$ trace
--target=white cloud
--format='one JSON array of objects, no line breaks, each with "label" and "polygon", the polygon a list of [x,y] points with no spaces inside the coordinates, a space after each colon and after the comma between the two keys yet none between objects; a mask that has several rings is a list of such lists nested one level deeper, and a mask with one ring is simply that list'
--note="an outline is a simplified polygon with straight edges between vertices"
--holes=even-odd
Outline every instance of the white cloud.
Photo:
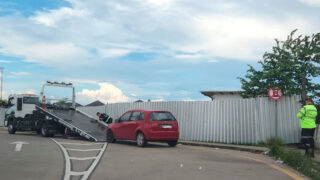
[{"label": "white cloud", "polygon": [[89,103],[96,100],[99,100],[104,103],[110,103],[123,102],[127,102],[131,100],[129,97],[125,96],[121,90],[122,89],[120,89],[112,84],[103,82],[105,83],[99,83],[100,88],[97,90],[92,90],[84,89],[80,92],[77,93],[77,101],[83,103]]},{"label": "white cloud", "polygon": [[125,49],[117,49],[111,48],[113,49],[100,49],[98,50],[99,54],[103,57],[115,57],[122,56],[126,55],[131,52],[131,50]]},{"label": "white cloud", "polygon": [[70,82],[74,84],[98,84],[99,82],[100,81],[89,79],[85,79],[69,78],[62,78],[60,79],[65,79],[66,82]]},{"label": "white cloud", "polygon": [[313,6],[320,7],[320,0],[297,0],[304,4],[308,5],[309,6]]},{"label": "white cloud", "polygon": [[195,27],[198,37],[203,40],[196,45],[204,51],[208,52],[211,56],[235,59],[252,60],[257,61],[262,56],[263,52],[270,48],[272,43],[274,43],[274,37],[287,35],[290,31],[289,25],[276,20],[260,19],[256,17],[238,17],[231,15],[212,15],[210,16],[202,16],[194,18]]},{"label": "white cloud", "polygon": [[32,74],[29,72],[19,71],[21,72],[10,72],[8,76],[6,77],[10,78],[14,78],[12,79],[19,78],[26,78],[24,77],[28,76]]},{"label": "white cloud", "polygon": [[179,54],[175,56],[176,58],[181,59],[196,59],[203,58],[203,55],[201,54]]},{"label": "white cloud", "polygon": [[30,72],[10,72],[10,75],[8,75],[12,77],[21,76],[25,76],[30,74]]},{"label": "white cloud", "polygon": [[8,60],[0,60],[0,63],[5,63],[8,64],[13,62],[9,60]]},{"label": "white cloud", "polygon": [[36,94],[36,91],[32,89],[28,89],[22,92],[24,94]]},{"label": "white cloud", "polygon": [[[242,3],[234,3],[219,1],[213,1],[201,0],[196,2],[190,1],[160,0],[130,1],[120,1],[114,0],[106,1],[94,0],[90,1],[68,0],[72,6],[55,9],[38,11],[31,18],[5,17],[0,18],[0,34],[0,53],[22,57],[27,61],[60,68],[72,68],[76,66],[95,66],[94,61],[106,60],[126,55],[131,52],[150,52],[165,55],[174,60],[189,62],[206,62],[210,59],[225,58],[256,61],[260,59],[263,53],[274,44],[273,38],[285,38],[290,31],[296,28],[308,31],[312,29],[319,29],[320,25],[303,14],[297,14],[293,11],[288,12],[281,16],[269,14],[258,14],[254,16],[242,13],[241,9],[245,8]],[[319,1],[311,0],[300,0],[317,5]],[[178,56],[176,52],[182,52]]]},{"label": "white cloud", "polygon": [[40,11],[36,13],[36,16],[29,18],[32,20],[33,20],[38,23],[43,24],[47,26],[56,26],[56,23],[60,21],[68,19],[72,19],[74,17],[83,17],[89,14],[83,9],[79,10],[80,9],[75,9],[64,7],[56,10],[50,10],[47,12],[42,12]]},{"label": "white cloud", "polygon": [[218,63],[220,61],[213,59],[208,60],[209,63]]}]

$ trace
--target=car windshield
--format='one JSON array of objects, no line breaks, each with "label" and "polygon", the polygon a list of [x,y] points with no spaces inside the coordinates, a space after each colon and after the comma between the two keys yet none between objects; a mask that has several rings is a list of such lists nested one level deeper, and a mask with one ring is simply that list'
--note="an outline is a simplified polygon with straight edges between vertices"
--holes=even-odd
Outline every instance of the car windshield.
[{"label": "car windshield", "polygon": [[176,121],[176,120],[171,113],[163,112],[153,112],[151,115],[151,119],[157,121]]},{"label": "car windshield", "polygon": [[38,97],[23,97],[23,103],[26,104],[37,104],[38,102]]}]

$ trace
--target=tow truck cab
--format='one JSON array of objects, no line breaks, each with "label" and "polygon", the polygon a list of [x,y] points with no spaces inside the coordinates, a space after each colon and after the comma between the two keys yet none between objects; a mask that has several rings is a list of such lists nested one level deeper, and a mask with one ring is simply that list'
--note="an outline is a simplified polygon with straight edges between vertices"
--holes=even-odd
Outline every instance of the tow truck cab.
[{"label": "tow truck cab", "polygon": [[5,118],[4,125],[7,126],[8,126],[8,120],[11,119],[21,118],[25,118],[29,115],[32,115],[34,110],[36,110],[35,106],[39,103],[39,96],[31,94],[13,94],[8,97],[8,108],[5,112]]}]

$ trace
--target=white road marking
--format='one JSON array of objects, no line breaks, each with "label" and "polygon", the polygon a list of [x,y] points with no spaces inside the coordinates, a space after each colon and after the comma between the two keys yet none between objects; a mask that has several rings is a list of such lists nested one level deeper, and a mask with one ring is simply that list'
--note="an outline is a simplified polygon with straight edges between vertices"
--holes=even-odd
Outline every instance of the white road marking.
[{"label": "white road marking", "polygon": [[14,151],[18,152],[21,151],[23,144],[30,144],[28,142],[16,141],[17,142],[13,142],[9,144],[16,144]]},{"label": "white road marking", "polygon": [[106,143],[73,143],[63,142],[59,142],[60,144],[71,145],[83,145],[87,146],[94,145],[102,145]]},{"label": "white road marking", "polygon": [[70,151],[78,151],[82,152],[95,151],[99,151],[103,149],[69,149],[71,148],[65,150]]},{"label": "white road marking", "polygon": [[74,160],[90,160],[98,158],[96,157],[69,157],[69,159]]},{"label": "white road marking", "polygon": [[[93,171],[97,165],[102,156],[106,149],[107,145],[107,143],[92,143],[89,144],[75,143],[59,142],[54,139],[52,139],[61,149],[63,152],[65,159],[65,164],[66,162],[65,169],[65,174],[63,179],[66,180],[70,180],[71,178],[71,176],[82,176],[81,179],[82,180],[87,180],[90,175]],[[78,157],[70,157],[67,151],[68,149],[65,148],[62,144],[82,145],[96,145],[100,144],[101,145],[103,144],[103,146],[100,150],[99,154],[95,157],[86,157],[82,158]],[[87,171],[77,172],[71,170],[71,160],[91,160],[94,159],[93,163],[91,165]],[[70,149],[73,150],[80,150],[78,149]],[[93,149],[87,149],[89,151]]]}]

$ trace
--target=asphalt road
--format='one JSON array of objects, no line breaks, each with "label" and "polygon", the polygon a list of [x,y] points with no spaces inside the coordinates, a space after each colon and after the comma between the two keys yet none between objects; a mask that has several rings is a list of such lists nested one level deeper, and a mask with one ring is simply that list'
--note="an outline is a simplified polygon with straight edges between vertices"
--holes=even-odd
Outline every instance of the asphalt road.
[{"label": "asphalt road", "polygon": [[[2,129],[0,129],[0,179],[6,180],[13,179],[28,179],[32,180],[43,179],[73,179],[112,180],[160,180],[165,179],[198,180],[213,179],[226,180],[235,179],[240,180],[257,179],[261,180],[266,179],[302,179],[288,168],[282,165],[274,164],[273,160],[266,156],[243,152],[203,147],[199,147],[179,145],[174,148],[169,147],[165,144],[157,143],[152,143],[144,148],[137,147],[134,142],[120,142],[111,144],[103,143],[95,143],[82,140],[76,140],[66,139],[59,137],[49,138],[45,138],[33,133],[19,133],[14,135],[10,135]],[[21,150],[17,149],[17,145],[12,142],[22,142],[29,143],[22,145]]]}]

